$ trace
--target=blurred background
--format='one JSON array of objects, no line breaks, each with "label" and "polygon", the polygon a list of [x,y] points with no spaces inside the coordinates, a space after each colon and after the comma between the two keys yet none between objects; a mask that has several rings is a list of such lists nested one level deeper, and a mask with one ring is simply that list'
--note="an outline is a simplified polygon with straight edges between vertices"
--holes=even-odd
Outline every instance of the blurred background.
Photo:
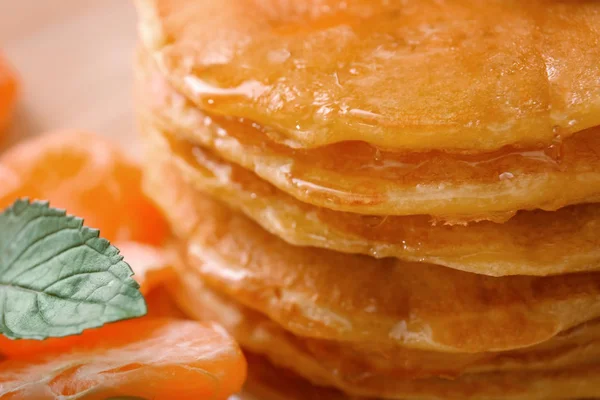
[{"label": "blurred background", "polygon": [[49,131],[64,129],[74,129],[90,131],[115,138],[127,145],[131,144],[135,139],[132,115],[132,77],[131,64],[136,41],[136,17],[134,8],[131,0],[0,0],[0,50],[21,76],[21,93],[14,121],[9,132],[9,144],[20,138]]}]

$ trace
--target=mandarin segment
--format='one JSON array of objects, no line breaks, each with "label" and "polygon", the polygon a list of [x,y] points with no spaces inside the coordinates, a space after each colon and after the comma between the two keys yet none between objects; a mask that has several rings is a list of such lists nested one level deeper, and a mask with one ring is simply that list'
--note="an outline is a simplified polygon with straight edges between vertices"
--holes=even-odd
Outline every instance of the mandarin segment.
[{"label": "mandarin segment", "polygon": [[174,272],[170,264],[168,256],[162,247],[157,247],[137,242],[128,241],[126,242],[116,242],[112,244],[119,249],[125,260],[131,267],[134,272],[133,278],[139,283],[142,294],[146,295],[158,287],[164,282],[174,278]]},{"label": "mandarin segment", "polygon": [[246,363],[236,343],[217,325],[165,319],[140,319],[112,324],[103,328],[86,331],[66,352],[56,352],[0,362],[0,400],[39,399],[73,398],[90,400],[103,399],[114,396],[136,396],[158,400],[179,399],[207,399],[224,400],[240,390],[246,375]]},{"label": "mandarin segment", "polygon": [[146,196],[141,192],[141,172],[136,164],[107,140],[92,134],[80,132],[66,132],[44,135],[21,143],[0,156],[0,208],[6,207],[19,197],[28,197],[32,199],[49,200],[53,207],[66,209],[68,213],[84,218],[86,225],[100,230],[102,236],[110,241],[123,240],[156,245],[162,243],[168,233],[168,229],[160,213]]},{"label": "mandarin segment", "polygon": [[[147,318],[165,318],[184,319],[188,319],[186,315],[176,303],[172,297],[166,285],[162,285],[148,293],[145,297],[148,308]],[[168,280],[165,284],[170,284]]]},{"label": "mandarin segment", "polygon": [[15,104],[18,92],[18,79],[15,73],[0,53],[0,136],[6,128],[7,128],[11,118]]}]

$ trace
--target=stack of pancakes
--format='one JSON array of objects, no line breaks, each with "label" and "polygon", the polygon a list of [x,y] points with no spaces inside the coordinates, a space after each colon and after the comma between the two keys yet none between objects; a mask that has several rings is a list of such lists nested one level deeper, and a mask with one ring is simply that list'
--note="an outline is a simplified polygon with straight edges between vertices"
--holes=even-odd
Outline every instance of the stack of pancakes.
[{"label": "stack of pancakes", "polygon": [[171,221],[181,255],[180,282],[172,293],[191,317],[216,319],[228,329],[249,353],[251,385],[267,399],[344,399],[357,397],[393,399],[552,399],[600,397],[600,163],[600,2],[544,0],[408,0],[386,1],[364,0],[139,0],[141,44],[136,66],[137,111],[146,147],[146,188]]}]

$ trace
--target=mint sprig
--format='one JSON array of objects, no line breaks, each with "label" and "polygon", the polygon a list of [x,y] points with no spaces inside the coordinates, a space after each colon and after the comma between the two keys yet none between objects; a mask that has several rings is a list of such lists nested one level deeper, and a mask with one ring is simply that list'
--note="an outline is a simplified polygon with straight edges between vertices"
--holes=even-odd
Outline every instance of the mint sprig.
[{"label": "mint sprig", "polygon": [[26,199],[20,199],[0,214],[0,333],[10,338],[44,339],[48,337],[60,337],[80,333],[85,329],[99,327],[106,323],[145,315],[147,311],[146,305],[137,283],[132,277],[133,272],[115,247],[106,240],[99,237],[99,231],[83,226],[83,220],[66,214],[64,210],[50,208],[47,202],[30,202]]}]

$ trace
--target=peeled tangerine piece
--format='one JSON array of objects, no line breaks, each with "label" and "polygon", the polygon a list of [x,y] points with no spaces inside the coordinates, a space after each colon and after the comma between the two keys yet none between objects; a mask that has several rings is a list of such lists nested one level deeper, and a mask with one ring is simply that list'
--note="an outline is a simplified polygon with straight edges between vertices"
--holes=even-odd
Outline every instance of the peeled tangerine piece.
[{"label": "peeled tangerine piece", "polygon": [[66,209],[68,213],[84,218],[86,225],[100,230],[102,236],[111,241],[133,241],[157,246],[162,243],[169,231],[161,214],[147,197],[141,192],[141,171],[136,163],[109,141],[100,136],[82,132],[63,132],[52,134],[46,134],[23,142],[0,155],[0,209],[8,206],[20,197],[50,201],[52,207]]},{"label": "peeled tangerine piece", "polygon": [[469,272],[493,276],[516,275],[536,275],[540,276],[600,269],[600,204],[589,204],[566,207],[554,212],[537,210],[521,212],[503,224],[485,221],[462,226],[432,225],[429,216],[367,216],[330,210],[313,206],[299,201],[276,188],[253,173],[233,163],[227,162],[206,149],[157,130],[147,123],[143,128],[146,137],[147,157],[154,164],[163,164],[168,174],[178,176],[169,178],[183,185],[191,185],[209,194],[256,221],[266,230],[294,245],[320,247],[342,252],[366,254],[379,258],[394,257],[409,261],[433,263]]},{"label": "peeled tangerine piece", "polygon": [[407,262],[391,258],[381,259],[314,248],[293,246],[266,231],[243,215],[197,191],[174,174],[166,175],[153,171],[154,159],[146,175],[145,187],[161,207],[178,235],[187,239],[190,264],[207,284],[253,309],[265,314],[288,330],[300,336],[351,342],[369,341],[376,343],[451,352],[479,352],[509,350],[541,343],[576,325],[600,317],[600,273],[584,273],[545,277],[514,276],[498,278],[463,272],[431,264]]},{"label": "peeled tangerine piece", "polygon": [[296,147],[311,147],[356,139],[386,148],[418,150],[433,149],[479,151],[499,149],[504,146],[550,144],[557,135],[565,138],[576,132],[600,124],[600,46],[600,3],[593,1],[529,0],[475,0],[427,1],[315,0],[296,2],[278,0],[138,0],[142,43],[158,62],[163,73],[200,108],[217,114],[242,117],[266,127],[275,140]]},{"label": "peeled tangerine piece", "polygon": [[120,251],[123,256],[125,261],[129,263],[134,272],[133,278],[139,283],[142,294],[147,295],[167,281],[174,278],[174,273],[168,255],[162,247],[158,247],[136,242],[115,242],[114,244]]},{"label": "peeled tangerine piece", "polygon": [[[336,387],[350,394],[388,398],[442,398],[449,393],[460,393],[462,398],[499,398],[499,387],[482,385],[485,380],[500,377],[514,381],[515,385],[502,393],[502,398],[539,398],[548,393],[559,396],[550,389],[560,388],[564,399],[573,395],[568,390],[574,390],[581,396],[594,396],[600,394],[600,383],[582,385],[590,376],[582,368],[591,366],[596,369],[592,376],[598,376],[597,365],[600,349],[598,334],[600,323],[596,322],[582,325],[539,345],[507,352],[474,354],[433,352],[396,347],[388,348],[369,341],[359,345],[294,336],[269,319],[205,287],[191,268],[182,267],[179,283],[170,289],[180,304],[194,319],[218,321],[239,341],[244,350],[264,355],[276,365],[290,369],[316,385]],[[559,381],[550,383],[543,376],[559,376]],[[563,379],[563,374],[570,374],[569,379]],[[250,379],[257,372],[250,370]],[[538,388],[540,380],[546,384]],[[251,364],[251,368],[260,368]],[[271,397],[260,397],[265,400]]]},{"label": "peeled tangerine piece", "polygon": [[138,110],[141,117],[156,126],[208,148],[227,160],[252,171],[281,190],[305,203],[340,211],[377,215],[431,215],[433,220],[453,224],[479,220],[505,221],[520,210],[542,209],[552,211],[571,204],[600,201],[600,127],[590,128],[561,141],[523,148],[507,147],[492,152],[473,154],[451,154],[442,151],[408,152],[385,151],[365,142],[348,141],[310,149],[295,149],[278,143],[269,138],[268,129],[252,121],[204,113],[183,97],[158,73],[146,54],[141,52],[137,69]]},{"label": "peeled tangerine piece", "polygon": [[143,319],[113,323],[102,328],[84,332],[81,341],[66,352],[51,353],[0,362],[0,400],[67,398],[71,399],[102,400],[115,396],[128,396],[159,400],[180,399],[206,399],[225,400],[230,395],[239,391],[246,376],[246,366],[244,358],[235,341],[217,325],[165,319]]},{"label": "peeled tangerine piece", "polygon": [[0,53],[0,136],[7,127],[11,119],[16,100],[18,89],[18,80],[12,69],[4,59]]}]

